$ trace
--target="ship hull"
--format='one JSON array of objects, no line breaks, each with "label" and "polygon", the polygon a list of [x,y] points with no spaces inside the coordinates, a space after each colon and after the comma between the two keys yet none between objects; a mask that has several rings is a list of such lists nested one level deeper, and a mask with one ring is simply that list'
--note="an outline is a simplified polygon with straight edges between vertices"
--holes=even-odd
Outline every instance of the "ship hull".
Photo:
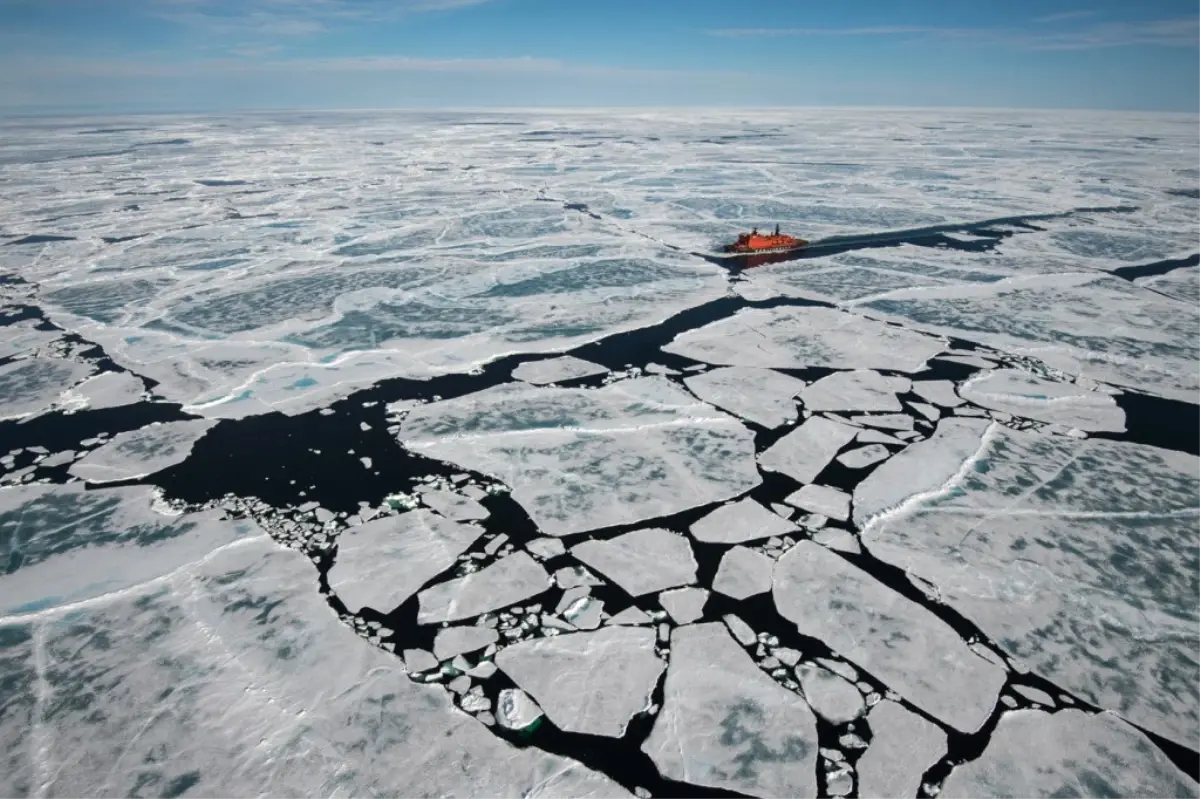
[{"label": "ship hull", "polygon": [[808,245],[802,244],[792,245],[775,247],[750,249],[730,248],[725,249],[721,254],[723,257],[732,258],[762,255],[780,254],[793,252],[804,249]]}]

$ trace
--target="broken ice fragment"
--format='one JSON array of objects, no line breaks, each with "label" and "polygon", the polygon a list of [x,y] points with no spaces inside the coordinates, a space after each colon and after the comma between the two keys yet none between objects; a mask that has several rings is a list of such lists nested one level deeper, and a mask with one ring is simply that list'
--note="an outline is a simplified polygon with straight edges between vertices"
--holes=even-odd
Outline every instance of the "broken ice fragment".
[{"label": "broken ice fragment", "polygon": [[827,528],[816,532],[812,536],[813,541],[831,549],[852,554],[857,554],[861,552],[861,546],[853,534],[843,529],[837,528]]},{"label": "broken ice fragment", "polygon": [[850,496],[839,489],[828,486],[813,484],[809,484],[788,496],[784,501],[789,504],[801,509],[841,521],[845,521],[849,518],[850,506]]},{"label": "broken ice fragment", "polygon": [[916,411],[929,420],[935,422],[940,418],[941,414],[937,407],[929,404],[917,402],[910,402],[909,404],[912,409]]},{"label": "broken ice fragment", "polygon": [[863,415],[851,417],[851,421],[858,424],[885,429],[907,431],[913,429],[913,418],[905,414],[881,414],[877,415]]},{"label": "broken ice fragment", "polygon": [[723,555],[713,582],[713,590],[738,600],[770,591],[772,586],[772,574],[774,563],[769,557],[757,551],[744,547],[738,546],[730,549]]},{"label": "broken ice fragment", "polygon": [[1001,369],[995,371],[982,373],[960,385],[959,392],[962,397],[979,406],[1009,413],[1024,418],[1063,425],[1087,431],[1125,432],[1125,413],[1111,395],[1092,391],[1075,384],[1052,381],[1012,369]]},{"label": "broken ice fragment", "polygon": [[604,585],[603,581],[591,573],[584,567],[576,565],[562,567],[555,571],[553,578],[556,584],[562,589],[571,589],[581,586],[591,586]]},{"label": "broken ice fragment", "polygon": [[589,540],[572,547],[570,551],[572,555],[606,576],[634,597],[694,582],[698,566],[688,542],[684,536],[659,528],[643,528],[606,540]]},{"label": "broken ice fragment", "polygon": [[802,380],[771,370],[733,366],[711,370],[701,375],[684,378],[684,382],[692,392],[702,400],[728,411],[738,417],[770,429],[795,420],[797,415],[795,397],[806,385]]},{"label": "broken ice fragment", "polygon": [[784,519],[790,520],[791,516],[795,513],[795,509],[779,503],[771,503],[771,510]]},{"label": "broken ice fragment", "polygon": [[654,653],[655,634],[649,629],[630,627],[605,627],[594,632],[568,633],[516,643],[497,654],[496,664],[513,682],[532,695],[550,720],[564,731],[618,738],[622,737],[631,717],[646,708],[665,664]]},{"label": "broken ice fragment", "polygon": [[1041,690],[1028,686],[1017,684],[1013,684],[1013,689],[1030,701],[1042,704],[1053,708],[1055,704],[1051,697]]},{"label": "broken ice fragment", "polygon": [[562,612],[563,617],[577,628],[585,630],[592,630],[600,625],[604,602],[588,595],[578,599]]},{"label": "broken ice fragment", "polygon": [[861,469],[888,458],[891,452],[880,444],[869,444],[865,446],[850,450],[837,457],[837,461],[848,468],[855,469]]},{"label": "broken ice fragment", "polygon": [[525,546],[534,556],[543,559],[548,559],[565,553],[566,549],[560,538],[544,537],[527,542]]},{"label": "broken ice fragment", "polygon": [[103,372],[75,386],[70,392],[80,397],[85,401],[88,408],[94,410],[123,406],[139,402],[145,392],[145,386],[141,379],[127,372]]},{"label": "broken ice fragment", "polygon": [[417,510],[377,519],[344,531],[338,540],[338,555],[328,573],[329,585],[352,613],[369,606],[383,612],[390,612],[416,593],[424,584],[453,565],[457,557],[474,543],[484,530],[477,526],[452,522],[425,510]]},{"label": "broken ice fragment", "polygon": [[689,533],[699,541],[724,544],[739,543],[795,532],[798,528],[793,524],[770,512],[759,503],[749,498],[719,507],[689,526]]},{"label": "broken ice fragment", "polygon": [[807,409],[814,411],[899,411],[903,408],[896,395],[910,391],[911,381],[907,378],[886,376],[870,370],[855,370],[844,372],[837,372],[820,379],[800,392],[800,398]]},{"label": "broken ice fragment", "polygon": [[457,655],[482,649],[488,645],[497,641],[499,637],[496,631],[488,628],[472,626],[460,626],[439,629],[435,638],[433,646],[434,656],[440,661],[450,659]]},{"label": "broken ice fragment", "polygon": [[0,366],[0,420],[18,418],[38,412],[50,406],[62,392],[92,372],[92,366],[82,362],[52,358],[35,357],[11,362]]},{"label": "broken ice fragment", "polygon": [[800,665],[795,668],[795,673],[805,697],[813,711],[833,724],[838,725],[857,719],[865,710],[865,704],[861,694],[854,684],[833,673],[818,667],[807,665]]},{"label": "broken ice fragment", "polygon": [[659,603],[670,615],[677,624],[688,624],[700,618],[703,614],[703,609],[709,597],[709,591],[703,588],[691,587],[686,587],[662,592],[659,596]]},{"label": "broken ice fragment", "polygon": [[733,614],[726,614],[723,619],[733,636],[744,646],[751,646],[757,642],[757,638],[754,630],[740,618]]},{"label": "broken ice fragment", "polygon": [[858,428],[824,418],[813,416],[778,441],[758,457],[760,466],[765,469],[783,473],[801,483],[812,483],[841,449],[858,435]]},{"label": "broken ice fragment", "polygon": [[964,403],[963,399],[957,395],[954,383],[948,380],[915,380],[912,385],[912,391],[923,399],[933,404],[946,408],[954,408]]},{"label": "broken ice fragment", "polygon": [[498,723],[505,728],[518,731],[528,731],[535,727],[542,716],[542,711],[535,701],[524,692],[518,689],[505,689],[500,692],[497,703],[496,714]]},{"label": "broken ice fragment", "polygon": [[671,657],[664,689],[664,704],[643,747],[665,778],[762,797],[816,795],[815,772],[818,746],[815,720],[805,702],[762,672],[720,623],[709,623],[676,628],[671,635]]},{"label": "broken ice fragment", "polygon": [[544,385],[603,374],[609,371],[607,368],[573,356],[567,355],[555,358],[527,361],[518,365],[512,372],[512,378],[536,385]]},{"label": "broken ice fragment", "polygon": [[91,483],[103,483],[143,477],[182,462],[190,455],[193,447],[217,422],[211,420],[191,420],[178,422],[156,423],[136,430],[118,433],[109,442],[90,452],[67,469],[72,474]]},{"label": "broken ice fragment", "polygon": [[610,617],[605,624],[610,625],[639,625],[648,624],[652,621],[646,613],[636,606],[631,606]]},{"label": "broken ice fragment", "polygon": [[425,490],[420,493],[422,502],[436,512],[445,517],[455,521],[472,521],[486,519],[489,515],[488,510],[474,500],[450,491],[440,490]]},{"label": "broken ice fragment", "polygon": [[947,736],[941,728],[892,701],[881,701],[873,707],[867,717],[867,723],[872,732],[872,740],[867,750],[857,763],[860,795],[866,797],[916,797],[920,788],[922,775],[947,753]]},{"label": "broken ice fragment", "polygon": [[425,624],[459,620],[472,617],[516,603],[544,592],[551,586],[550,576],[527,552],[519,551],[467,576],[434,585],[420,592],[419,597],[418,623]]},{"label": "broken ice fragment", "polygon": [[919,707],[964,732],[975,732],[988,718],[1006,678],[1006,672],[973,653],[953,629],[927,609],[903,597],[835,553],[809,541],[801,541],[781,556],[776,565],[774,599],[779,613],[796,624],[800,632],[826,642],[835,652],[862,666]]}]

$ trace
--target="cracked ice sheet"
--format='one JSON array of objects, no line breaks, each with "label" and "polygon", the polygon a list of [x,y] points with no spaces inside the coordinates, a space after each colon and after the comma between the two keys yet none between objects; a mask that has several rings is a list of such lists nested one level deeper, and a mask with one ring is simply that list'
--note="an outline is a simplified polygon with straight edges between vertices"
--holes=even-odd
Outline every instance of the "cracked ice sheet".
[{"label": "cracked ice sheet", "polygon": [[803,381],[775,371],[734,366],[714,369],[700,375],[684,378],[684,384],[702,400],[730,412],[738,417],[771,429],[797,419],[796,396],[806,385]]},{"label": "cracked ice sheet", "polygon": [[733,316],[681,334],[664,347],[664,351],[712,364],[778,368],[828,367],[842,369],[866,369],[879,368],[914,373],[947,345],[934,337],[890,326],[862,316],[824,307],[779,307],[768,309],[741,309]]},{"label": "cracked ice sheet", "polygon": [[519,687],[531,695],[554,724],[565,731],[616,738],[623,737],[630,718],[650,705],[651,695],[665,666],[654,652],[656,636],[652,629],[617,626],[590,632],[570,633],[520,642],[506,647],[495,658],[496,665]]},{"label": "cracked ice sheet", "polygon": [[896,395],[908,392],[912,384],[908,378],[887,376],[867,370],[834,373],[819,380],[800,392],[800,398],[807,410],[814,411],[899,411],[903,408]]},{"label": "cracked ice sheet", "polygon": [[809,483],[815,480],[841,449],[855,439],[861,429],[822,417],[813,416],[779,440],[759,456],[758,460],[763,469],[782,473],[802,483]]},{"label": "cracked ice sheet", "polygon": [[228,544],[260,531],[249,521],[220,521],[218,510],[168,517],[151,509],[152,490],[141,486],[85,491],[81,483],[59,486],[35,485],[0,488],[0,560],[9,566],[9,572],[0,576],[0,615],[33,613],[110,594],[157,579]]},{"label": "cracked ice sheet", "polygon": [[1020,417],[1072,427],[1087,431],[1125,432],[1125,413],[1111,395],[1089,390],[1078,385],[1047,380],[1027,373],[1009,369],[1000,369],[981,373],[964,382],[958,390],[963,398],[980,406],[1009,413]]},{"label": "cracked ice sheet", "polygon": [[[924,773],[947,753],[947,736],[941,728],[895,702],[884,700],[873,706],[866,720],[872,734],[870,745],[856,765],[859,781],[859,795],[866,797],[917,797]],[[946,794],[947,799],[953,799],[954,794]]]},{"label": "cracked ice sheet", "polygon": [[1200,304],[1200,267],[1187,267],[1177,269],[1162,275],[1136,279],[1135,284],[1158,292],[1188,304],[1193,308]]},{"label": "cracked ice sheet", "polygon": [[780,614],[797,625],[802,634],[817,638],[915,704],[951,726],[968,733],[978,730],[990,715],[1007,675],[1004,670],[975,654],[951,627],[925,608],[903,597],[832,551],[809,541],[801,541],[782,555],[775,566],[774,601]]},{"label": "cracked ice sheet", "polygon": [[427,624],[462,620],[514,604],[542,593],[552,585],[550,575],[526,551],[518,551],[478,571],[456,579],[435,584],[419,593],[418,623]]},{"label": "cracked ice sheet", "polygon": [[145,390],[143,382],[137,377],[127,372],[105,372],[89,379],[71,389],[69,393],[71,397],[78,397],[88,409],[94,410],[128,405],[140,401]]},{"label": "cracked ice sheet", "polygon": [[871,483],[896,481],[920,464],[925,465],[924,479],[906,484],[911,497],[894,506],[903,491],[891,490],[885,503],[873,498],[873,508],[886,504],[895,508],[861,527],[863,544],[878,558],[896,565],[936,586],[942,601],[967,617],[1025,666],[1099,705],[1175,741],[1192,742],[1200,719],[1200,669],[1194,656],[1200,645],[1200,614],[1195,603],[1200,587],[1200,458],[1127,442],[1050,437],[998,427],[962,426],[955,434],[942,436],[943,422],[934,438],[913,446],[879,468],[856,491],[856,519],[873,513],[857,506],[858,493],[879,498]]},{"label": "cracked ice sheet", "polygon": [[695,581],[698,565],[686,537],[661,528],[646,528],[629,532],[608,540],[587,540],[571,548],[571,555],[606,576],[634,597],[677,586],[689,584]]},{"label": "cracked ice sheet", "polygon": [[723,624],[715,622],[676,628],[671,635],[671,653],[662,708],[642,748],[666,778],[763,797],[816,795],[815,773],[818,747],[815,717],[801,698],[764,674],[730,635]]},{"label": "cracked ice sheet", "polygon": [[453,565],[458,556],[473,544],[485,530],[477,525],[454,522],[425,510],[415,510],[392,516],[387,516],[344,530],[339,537],[337,556],[328,573],[329,586],[351,612],[357,612],[364,607],[371,607],[383,613],[391,612],[416,593],[426,583]]},{"label": "cracked ice sheet", "polygon": [[571,356],[562,356],[557,358],[523,362],[512,371],[512,378],[536,385],[543,385],[608,373],[608,368]]},{"label": "cracked ice sheet", "polygon": [[1074,796],[1195,797],[1199,786],[1178,768],[1149,739],[1111,713],[1091,715],[1073,708],[1050,714],[1037,710],[1018,710],[1003,714],[981,757],[956,767],[943,783],[942,797]]},{"label": "cracked ice sheet", "polygon": [[0,366],[0,420],[24,417],[42,411],[58,400],[60,395],[92,372],[92,367],[85,363],[63,359],[38,357],[14,361]]},{"label": "cracked ice sheet", "polygon": [[738,420],[698,401],[662,377],[627,380],[599,389],[538,388],[509,383],[455,399],[431,403],[412,410],[404,420],[397,438],[410,450],[503,480],[543,533],[557,536],[649,519],[737,496],[761,482],[754,461],[753,436]]},{"label": "cracked ice sheet", "polygon": [[153,424],[136,430],[119,433],[110,440],[71,465],[68,470],[73,475],[92,483],[112,482],[142,477],[155,473],[186,460],[195,445],[217,421],[203,419]]},{"label": "cracked ice sheet", "polygon": [[226,548],[153,585],[64,613],[0,627],[0,693],[10,686],[17,691],[1,698],[0,739],[11,743],[0,779],[0,791],[10,796],[31,793],[44,781],[48,795],[83,796],[184,793],[209,796],[289,795],[628,796],[620,787],[571,760],[503,743],[479,723],[456,711],[443,689],[410,682],[395,657],[368,644],[337,619],[316,590],[318,573],[305,556],[260,536]]},{"label": "cracked ice sheet", "polygon": [[899,292],[861,308],[931,332],[960,337],[1020,355],[1029,355],[1068,373],[1128,387],[1191,403],[1200,389],[1200,375],[1194,367],[1200,355],[1200,319],[1191,306],[1147,292],[1119,278],[1091,273],[1015,278],[984,286]]}]

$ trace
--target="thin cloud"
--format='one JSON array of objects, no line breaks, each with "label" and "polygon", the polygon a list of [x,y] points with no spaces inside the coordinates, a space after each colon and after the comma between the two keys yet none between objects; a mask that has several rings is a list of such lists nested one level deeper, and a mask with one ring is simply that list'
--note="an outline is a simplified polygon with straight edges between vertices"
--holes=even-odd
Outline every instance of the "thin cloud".
[{"label": "thin cloud", "polygon": [[146,12],[154,17],[208,34],[219,35],[245,35],[257,37],[301,37],[319,34],[340,25],[392,21],[414,14],[451,11],[485,4],[492,0],[243,0],[236,4],[219,3],[215,0],[147,0]]},{"label": "thin cloud", "polygon": [[1033,23],[1045,24],[1049,24],[1087,18],[1095,15],[1095,11],[1085,10],[1074,10],[1054,13],[1033,18]]}]

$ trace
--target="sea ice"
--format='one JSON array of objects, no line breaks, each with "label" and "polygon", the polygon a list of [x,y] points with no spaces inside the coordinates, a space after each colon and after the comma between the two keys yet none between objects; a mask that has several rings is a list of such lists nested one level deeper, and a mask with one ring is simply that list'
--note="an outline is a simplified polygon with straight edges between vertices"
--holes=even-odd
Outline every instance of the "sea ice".
[{"label": "sea ice", "polygon": [[95,410],[128,405],[139,401],[146,390],[142,380],[127,372],[103,372],[75,386],[70,393],[81,398],[88,408]]},{"label": "sea ice", "polygon": [[626,533],[607,540],[587,540],[569,549],[571,555],[603,574],[634,597],[694,582],[698,566],[687,539],[682,535],[660,528],[645,528]]},{"label": "sea ice", "polygon": [[733,544],[788,534],[797,530],[796,525],[769,511],[753,499],[745,498],[736,502],[720,506],[688,527],[690,534],[699,541],[710,543]]},{"label": "sea ice", "polygon": [[855,469],[861,469],[888,458],[891,452],[880,444],[868,444],[868,445],[850,450],[837,457],[837,461],[848,468]]},{"label": "sea ice", "polygon": [[815,480],[843,446],[851,442],[859,432],[857,428],[822,417],[814,416],[783,437],[759,456],[759,463],[763,469],[783,473],[801,483],[809,483]]},{"label": "sea ice", "polygon": [[768,369],[752,368],[734,366],[714,369],[703,374],[685,378],[684,382],[691,391],[704,401],[727,411],[744,420],[772,429],[794,421],[797,417],[796,395],[807,385],[797,378]]},{"label": "sea ice", "polygon": [[476,521],[486,519],[489,515],[488,510],[476,501],[451,491],[430,489],[420,492],[422,502],[434,511],[447,518],[456,521]]},{"label": "sea ice", "polygon": [[965,401],[956,393],[955,384],[948,380],[914,380],[912,386],[912,392],[934,405],[946,408],[952,408],[962,405]]},{"label": "sea ice", "polygon": [[542,717],[543,713],[539,705],[523,691],[518,689],[503,689],[499,695],[497,705],[497,719],[501,726],[514,730],[523,730],[529,728]]},{"label": "sea ice", "polygon": [[[851,417],[851,422],[862,425],[892,430],[911,431],[914,426],[914,421],[911,416],[902,413],[896,414],[861,415]],[[902,436],[899,432],[897,435]]]},{"label": "sea ice", "polygon": [[724,789],[761,797],[814,795],[818,746],[815,720],[805,702],[764,674],[718,622],[676,628],[671,635],[671,656],[665,685],[663,706],[643,747],[665,778]]},{"label": "sea ice", "polygon": [[779,613],[796,624],[800,632],[825,642],[837,653],[863,667],[905,698],[956,728],[968,733],[977,730],[989,717],[1006,678],[1006,672],[973,653],[955,631],[928,610],[908,600],[831,551],[809,541],[800,541],[780,557],[776,564],[774,598]]},{"label": "sea ice", "polygon": [[629,625],[633,626],[646,624],[650,624],[652,620],[646,613],[636,606],[630,606],[610,617],[605,623],[609,625]]},{"label": "sea ice", "polygon": [[53,404],[60,394],[92,372],[92,366],[77,361],[38,357],[14,361],[0,366],[0,420],[24,417],[38,412]]},{"label": "sea ice", "polygon": [[478,571],[463,577],[436,584],[419,592],[418,623],[427,624],[466,619],[534,597],[551,587],[550,575],[526,551],[518,551]]},{"label": "sea ice", "polygon": [[819,530],[812,534],[811,540],[825,547],[850,554],[857,554],[861,552],[861,546],[853,534],[843,529],[830,527]]},{"label": "sea ice", "polygon": [[453,522],[425,510],[414,510],[392,516],[386,516],[346,530],[339,536],[337,556],[327,575],[329,586],[351,612],[357,612],[367,606],[384,613],[392,611],[411,597],[426,583],[453,565],[457,557],[474,543],[484,531],[480,526]]},{"label": "sea ice", "polygon": [[505,648],[496,657],[496,664],[514,683],[531,695],[554,724],[565,731],[616,738],[622,737],[630,718],[650,705],[650,697],[664,668],[664,662],[655,655],[655,633],[649,629],[616,625],[591,632],[568,633],[516,643]]},{"label": "sea ice", "polygon": [[[861,528],[863,543],[874,555],[935,586],[942,601],[970,619],[1022,665],[1130,721],[1176,741],[1191,741],[1200,723],[1200,669],[1194,656],[1200,645],[1200,615],[1196,603],[1200,553],[1200,461],[1194,456],[1126,442],[1047,436],[995,426],[986,433],[959,422],[960,435],[935,436],[890,460],[859,486],[865,504],[854,512],[870,518],[876,508],[893,507]],[[900,460],[910,453],[915,467]],[[884,485],[871,487],[877,475]]]},{"label": "sea ice", "polygon": [[691,586],[663,591],[659,596],[659,603],[677,624],[688,624],[702,617],[704,608],[710,595],[709,590]]},{"label": "sea ice", "polygon": [[556,358],[528,361],[519,364],[512,372],[513,379],[536,385],[546,385],[605,373],[609,371],[607,368],[573,356],[562,356]]},{"label": "sea ice", "polygon": [[143,477],[182,462],[189,456],[194,446],[217,422],[210,420],[190,420],[177,422],[157,423],[135,430],[119,433],[102,445],[71,465],[68,470],[72,474],[91,483],[104,483]]},{"label": "sea ice", "polygon": [[867,709],[862,695],[854,684],[831,672],[815,666],[801,664],[796,667],[795,671],[806,700],[815,713],[835,725],[846,723],[859,717]]},{"label": "sea ice", "polygon": [[498,640],[499,636],[497,630],[476,626],[456,626],[439,629],[434,639],[433,650],[435,656],[438,661],[448,660],[458,655],[482,649]]},{"label": "sea ice", "polygon": [[927,360],[946,348],[944,342],[936,338],[890,326],[861,316],[823,307],[744,308],[732,316],[680,334],[663,351],[714,364],[772,368],[831,367],[841,369],[862,369],[883,368],[910,373],[919,370]]},{"label": "sea ice", "polygon": [[1091,715],[1079,710],[1069,709],[1051,714],[1038,710],[1018,710],[1003,714],[981,757],[955,767],[943,785],[941,796],[1093,796],[1196,797],[1198,784],[1177,768],[1148,738],[1110,712]]},{"label": "sea ice", "polygon": [[452,400],[431,403],[412,410],[404,420],[398,438],[413,451],[498,477],[511,487],[513,495],[545,534],[562,535],[648,519],[736,496],[756,486],[761,479],[753,463],[753,436],[738,420],[694,399],[662,377],[627,380],[598,389],[535,388],[521,384],[506,384]]},{"label": "sea ice", "polygon": [[[870,710],[866,720],[872,734],[871,743],[856,765],[859,783],[859,795],[866,797],[916,797],[921,786],[921,780],[925,772],[947,753],[947,736],[941,728],[894,702],[883,700]],[[956,795],[943,792],[948,799]]]},{"label": "sea ice", "polygon": [[772,574],[774,563],[769,557],[755,550],[740,546],[736,546],[727,551],[722,557],[713,582],[713,590],[737,600],[768,592],[772,586]]},{"label": "sea ice", "polygon": [[850,496],[840,489],[823,485],[811,484],[805,486],[788,496],[784,501],[800,509],[841,521],[847,521],[850,511]]},{"label": "sea ice", "polygon": [[895,395],[909,392],[912,382],[907,378],[886,376],[870,370],[855,370],[843,372],[837,372],[820,379],[799,393],[806,409],[813,411],[900,411],[903,407]]},{"label": "sea ice", "polygon": [[961,396],[976,405],[1013,414],[1019,417],[1054,423],[1087,431],[1125,432],[1125,414],[1111,395],[1091,391],[1078,385],[1051,381],[1009,368],[980,374],[959,386]]}]

